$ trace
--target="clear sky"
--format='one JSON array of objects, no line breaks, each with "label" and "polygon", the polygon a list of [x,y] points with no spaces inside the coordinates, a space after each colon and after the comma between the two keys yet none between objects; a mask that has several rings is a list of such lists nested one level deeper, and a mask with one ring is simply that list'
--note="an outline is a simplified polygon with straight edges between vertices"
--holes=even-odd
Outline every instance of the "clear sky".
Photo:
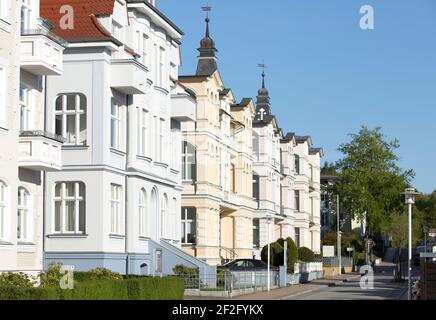
[{"label": "clear sky", "polygon": [[[271,97],[273,113],[277,116],[280,127],[287,132],[295,132],[300,135],[311,135],[315,146],[323,147],[326,154],[323,161],[336,161],[340,155],[337,151],[338,144],[349,140],[348,134],[357,132],[362,124],[371,127],[381,126],[388,138],[399,138],[401,146],[399,153],[401,166],[406,169],[414,169],[417,174],[413,184],[422,192],[430,192],[436,189],[436,0],[209,0],[209,5],[214,6],[211,15],[211,33],[218,49],[219,67],[226,86],[232,88],[237,98],[255,97],[260,84],[260,72],[256,66],[264,59],[267,66],[267,84]],[[158,0],[158,8],[174,21],[185,33],[182,46],[183,64],[181,74],[191,74],[195,72],[198,43],[204,34],[204,14],[200,8],[208,1],[194,0]],[[360,8],[364,5],[373,5],[376,29],[364,31],[360,29]]]}]

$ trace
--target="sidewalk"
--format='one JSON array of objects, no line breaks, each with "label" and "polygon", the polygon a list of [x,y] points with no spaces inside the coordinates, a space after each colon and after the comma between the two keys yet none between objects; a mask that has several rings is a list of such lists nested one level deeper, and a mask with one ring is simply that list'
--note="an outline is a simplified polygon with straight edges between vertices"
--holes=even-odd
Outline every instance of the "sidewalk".
[{"label": "sidewalk", "polygon": [[300,295],[309,293],[327,288],[331,286],[338,285],[343,282],[352,281],[360,278],[360,273],[351,273],[338,276],[325,278],[312,281],[310,283],[294,285],[283,288],[276,289],[269,292],[265,291],[247,295],[239,296],[232,298],[232,300],[277,300],[288,299]]}]

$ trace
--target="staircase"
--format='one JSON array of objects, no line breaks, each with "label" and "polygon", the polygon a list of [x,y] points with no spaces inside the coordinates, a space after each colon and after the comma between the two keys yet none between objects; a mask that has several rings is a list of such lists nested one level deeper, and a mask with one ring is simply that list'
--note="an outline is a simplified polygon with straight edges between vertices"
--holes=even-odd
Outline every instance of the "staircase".
[{"label": "staircase", "polygon": [[224,264],[232,261],[236,259],[237,259],[238,255],[234,249],[229,248],[225,247],[221,247],[220,250],[220,255],[222,264]]}]

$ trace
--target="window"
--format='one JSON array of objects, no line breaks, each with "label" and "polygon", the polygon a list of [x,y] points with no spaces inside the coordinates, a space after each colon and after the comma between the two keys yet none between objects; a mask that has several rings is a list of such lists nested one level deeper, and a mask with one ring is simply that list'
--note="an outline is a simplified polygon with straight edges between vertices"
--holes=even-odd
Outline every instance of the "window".
[{"label": "window", "polygon": [[253,248],[260,248],[260,220],[258,219],[253,219]]},{"label": "window", "polygon": [[0,181],[0,240],[5,240],[6,238],[6,228],[7,208],[7,188],[6,184],[2,181]]},{"label": "window", "polygon": [[298,248],[301,246],[300,239],[300,228],[295,228],[295,243]]},{"label": "window", "polygon": [[81,234],[85,233],[85,215],[86,211],[85,200],[85,185],[80,182],[62,182],[55,185],[54,204],[54,233],[69,234]]},{"label": "window", "polygon": [[298,155],[294,155],[294,162],[295,170],[296,174],[300,174],[300,156]]},{"label": "window", "polygon": [[31,2],[34,0],[22,0],[21,3],[21,30],[22,32],[25,30],[31,29],[31,23],[32,9]]},{"label": "window", "polygon": [[253,153],[256,161],[257,159],[258,161],[259,153],[259,135],[255,132],[253,130],[253,137],[252,135],[253,145]]},{"label": "window", "polygon": [[119,23],[114,20],[112,20],[111,29],[111,33],[113,37],[121,41],[123,40],[122,37],[122,27]]},{"label": "window", "polygon": [[196,152],[195,147],[191,144],[185,141],[183,142],[182,143],[182,179],[185,180],[190,180],[195,181],[196,177]]},{"label": "window", "polygon": [[158,53],[158,72],[157,83],[159,87],[164,87],[164,59],[165,49],[161,47],[160,46]]},{"label": "window", "polygon": [[294,198],[295,204],[294,202],[295,210],[298,212],[300,212],[300,190],[295,190],[294,193]]},{"label": "window", "polygon": [[17,239],[23,241],[30,240],[31,236],[31,227],[30,229],[31,221],[30,210],[31,206],[30,201],[30,196],[29,192],[25,189],[19,186],[18,191],[18,195],[17,218]]},{"label": "window", "polygon": [[161,226],[162,238],[168,239],[168,224],[169,220],[167,214],[168,216],[168,198],[166,194],[165,193],[162,200],[161,211]]},{"label": "window", "polygon": [[120,149],[121,147],[121,106],[113,102],[112,101],[111,110],[111,147],[115,149]]},{"label": "window", "polygon": [[5,70],[1,65],[0,67],[0,127],[6,127],[6,96],[7,90],[5,74]]},{"label": "window", "polygon": [[158,151],[158,156],[159,162],[163,162],[165,160],[164,157],[164,150],[166,150],[165,145],[164,147],[165,138],[164,140],[165,123],[164,119],[160,119],[159,124],[159,132]]},{"label": "window", "polygon": [[20,87],[19,92],[19,129],[20,131],[24,131],[29,130],[30,107],[29,98],[29,90],[23,87]]},{"label": "window", "polygon": [[259,175],[255,174],[253,174],[253,198],[256,199],[259,208],[260,192],[260,179]]},{"label": "window", "polygon": [[146,66],[147,64],[148,66],[148,57],[147,53],[148,49],[148,37],[146,34],[142,34],[142,39],[141,52],[140,50],[142,64]]},{"label": "window", "polygon": [[181,225],[181,236],[182,234],[181,240],[182,244],[195,244],[196,242],[196,209],[194,208],[182,208]]},{"label": "window", "polygon": [[121,235],[122,233],[122,223],[121,200],[121,193],[122,189],[120,185],[111,184],[111,196],[110,200],[111,208],[111,234]]},{"label": "window", "polygon": [[0,19],[7,21],[9,21],[9,17],[10,13],[9,14],[10,6],[10,0],[1,0],[0,3]]},{"label": "window", "polygon": [[144,237],[148,236],[147,223],[147,195],[145,189],[141,189],[139,199],[139,236]]},{"label": "window", "polygon": [[87,140],[86,117],[86,112],[87,104],[86,97],[82,94],[62,94],[56,98],[55,115],[55,132],[66,139],[66,143],[72,145],[86,145]]},{"label": "window", "polygon": [[143,156],[148,156],[148,139],[147,141],[148,135],[148,119],[149,114],[147,110],[143,109],[139,109],[139,115],[138,120],[139,124],[138,143],[138,153]]}]

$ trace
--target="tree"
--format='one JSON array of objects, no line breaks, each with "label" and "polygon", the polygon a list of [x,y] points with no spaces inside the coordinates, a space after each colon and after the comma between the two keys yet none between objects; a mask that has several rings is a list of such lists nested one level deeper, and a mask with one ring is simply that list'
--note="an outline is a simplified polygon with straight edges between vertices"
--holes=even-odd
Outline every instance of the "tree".
[{"label": "tree", "polygon": [[333,176],[337,176],[338,175],[335,164],[334,163],[330,163],[326,161],[321,169],[321,175]]},{"label": "tree", "polygon": [[365,236],[366,242],[375,235],[382,232],[390,221],[389,216],[404,209],[404,198],[401,194],[414,176],[414,172],[410,170],[403,171],[399,166],[396,152],[399,147],[399,140],[387,141],[380,128],[371,130],[363,125],[357,134],[351,134],[351,141],[340,145],[338,150],[343,154],[343,158],[337,161],[336,165],[340,178],[332,188],[333,193],[340,195],[342,208],[350,217],[366,224],[366,232]]}]

